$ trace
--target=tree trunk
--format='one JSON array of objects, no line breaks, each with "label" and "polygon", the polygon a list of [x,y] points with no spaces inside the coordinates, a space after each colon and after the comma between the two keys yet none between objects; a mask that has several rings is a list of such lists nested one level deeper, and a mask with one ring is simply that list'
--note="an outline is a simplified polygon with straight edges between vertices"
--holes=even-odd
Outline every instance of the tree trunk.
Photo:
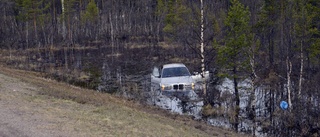
[{"label": "tree trunk", "polygon": [[206,99],[206,87],[205,72],[205,67],[204,58],[205,60],[204,53],[204,11],[203,0],[200,0],[201,4],[201,39],[200,43],[201,47],[201,66],[202,76],[202,80],[203,84],[202,82],[203,94]]},{"label": "tree trunk", "polygon": [[110,25],[111,39],[111,44],[112,54],[111,52],[112,58],[112,64],[113,62],[114,48],[114,34],[113,21],[111,13],[112,14],[110,11],[109,15]]},{"label": "tree trunk", "polygon": [[30,22],[26,21],[26,49],[30,48],[29,47],[29,23]]},{"label": "tree trunk", "polygon": [[40,40],[38,38],[37,23],[37,19],[36,15],[37,17],[36,12],[34,12],[33,15],[33,21],[34,31],[35,41],[34,39],[35,43],[39,43],[38,46],[38,51],[40,47]]},{"label": "tree trunk", "polygon": [[236,102],[235,112],[234,119],[235,117],[234,125],[235,131],[239,132],[238,131],[239,119],[240,101],[240,100],[238,88],[237,74],[237,70],[236,66],[234,66],[233,71],[233,81],[234,85],[235,97],[235,104]]},{"label": "tree trunk", "polygon": [[66,33],[65,18],[65,7],[64,0],[61,0],[62,14],[63,17],[61,18],[63,19],[62,22],[62,34],[64,41],[66,38]]},{"label": "tree trunk", "polygon": [[[68,38],[70,43],[73,44],[72,35],[71,28],[71,24],[70,13],[68,13]],[[68,45],[69,47],[69,44]]]},{"label": "tree trunk", "polygon": [[302,46],[303,48],[303,43],[301,40],[300,51],[300,70],[299,83],[298,96],[299,100],[301,97],[302,83],[303,71],[304,61],[303,50]]},{"label": "tree trunk", "polygon": [[[248,108],[252,110],[249,110],[253,112],[251,112],[252,114],[253,129],[252,132],[253,136],[255,136],[256,125],[255,120],[256,114],[255,110],[256,102],[255,92],[256,88],[255,85],[256,87],[256,79],[260,79],[259,78],[256,73],[255,68],[255,57],[253,52],[252,55],[250,58],[250,64],[253,75],[253,78],[251,80],[251,88],[250,101],[249,99],[250,103],[250,108]],[[255,50],[251,51],[254,52],[254,51]]]},{"label": "tree trunk", "polygon": [[64,58],[65,61],[65,65],[64,63],[66,71],[68,71],[68,50],[70,50],[66,47],[64,47],[64,54],[65,60]]},{"label": "tree trunk", "polygon": [[27,65],[27,69],[29,69],[30,56],[29,49],[29,24],[27,20],[26,25],[26,44],[27,58],[27,62],[26,60]]},{"label": "tree trunk", "polygon": [[52,18],[53,16],[52,20],[52,24],[53,26],[51,31],[53,31],[49,33],[51,33],[51,40],[50,38],[51,43],[50,43],[53,47],[54,43],[54,39],[56,31],[56,24],[57,26],[56,19],[56,11],[55,0],[52,0],[53,11],[52,16],[53,14]]},{"label": "tree trunk", "polygon": [[290,112],[292,108],[291,95],[291,76],[292,68],[292,64],[289,60],[289,57],[287,57],[287,85],[288,97],[288,101]]}]

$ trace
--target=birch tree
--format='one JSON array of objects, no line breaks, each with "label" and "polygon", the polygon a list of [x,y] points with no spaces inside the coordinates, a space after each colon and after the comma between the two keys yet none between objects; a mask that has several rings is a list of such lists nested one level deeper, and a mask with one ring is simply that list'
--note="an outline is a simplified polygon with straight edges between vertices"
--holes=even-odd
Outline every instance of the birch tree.
[{"label": "birch tree", "polygon": [[201,32],[200,45],[201,59],[201,63],[202,79],[202,86],[204,97],[206,97],[206,87],[205,72],[205,63],[204,48],[204,11],[203,0],[200,0],[201,4],[200,3],[201,7],[200,6],[201,13]]},{"label": "birch tree", "polygon": [[64,41],[66,38],[66,30],[65,21],[64,20],[66,12],[65,14],[66,10],[65,12],[65,4],[64,0],[61,0],[61,4],[62,14],[62,21],[63,19],[62,24],[62,34]]},{"label": "birch tree", "polygon": [[[73,28],[73,23],[71,23],[75,20],[73,20],[73,16],[75,12],[74,5],[76,1],[77,0],[61,0],[62,14],[62,34],[64,38],[64,40],[70,42],[68,43],[73,43],[73,35],[72,30],[73,32],[72,26]],[[67,22],[67,27],[66,25]]]}]

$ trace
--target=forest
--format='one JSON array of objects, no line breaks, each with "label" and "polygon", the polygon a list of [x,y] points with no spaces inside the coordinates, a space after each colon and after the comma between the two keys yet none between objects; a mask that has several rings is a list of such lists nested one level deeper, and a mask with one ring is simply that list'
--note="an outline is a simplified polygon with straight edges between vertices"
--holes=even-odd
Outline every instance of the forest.
[{"label": "forest", "polygon": [[[320,0],[315,0],[0,0],[0,64],[16,68],[40,72],[53,79],[111,94],[122,95],[140,101],[145,99],[144,93],[148,88],[148,80],[152,67],[172,62],[180,62],[186,64],[192,72],[202,72],[202,63],[205,70],[210,72],[211,77],[206,83],[206,92],[200,94],[205,100],[202,115],[202,119],[221,117],[228,119],[233,130],[259,136],[320,136],[320,84]],[[228,93],[216,89],[226,78],[230,80],[233,86]],[[288,101],[289,108],[284,110],[279,107],[281,101]],[[241,107],[241,97],[247,95],[245,107]],[[248,81],[249,88],[241,86],[243,81]],[[243,121],[250,121],[249,128],[245,128]]]}]

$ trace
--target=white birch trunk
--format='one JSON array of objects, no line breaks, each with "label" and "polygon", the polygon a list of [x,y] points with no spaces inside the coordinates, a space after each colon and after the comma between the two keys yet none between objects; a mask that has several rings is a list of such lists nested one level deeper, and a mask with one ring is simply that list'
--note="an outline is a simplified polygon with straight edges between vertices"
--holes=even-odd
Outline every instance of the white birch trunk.
[{"label": "white birch trunk", "polygon": [[66,33],[65,18],[65,13],[64,0],[61,0],[61,2],[62,6],[61,4],[62,10],[62,34],[64,41],[66,38]]},{"label": "white birch trunk", "polygon": [[302,81],[303,73],[304,59],[302,45],[303,47],[302,42],[301,40],[300,51],[300,71],[299,82],[298,97],[300,100],[302,88]]},{"label": "white birch trunk", "polygon": [[111,12],[109,14],[110,25],[111,39],[111,44],[112,48],[111,46],[112,50],[112,54],[111,52],[112,56],[112,62],[113,62],[114,48],[114,33],[113,22]]},{"label": "white birch trunk", "polygon": [[205,69],[204,58],[205,60],[204,53],[204,11],[203,0],[200,0],[201,4],[201,43],[200,41],[201,49],[201,66],[202,76],[202,80],[203,84],[202,85],[203,91],[203,95],[206,96],[206,86],[205,73]]},{"label": "white birch trunk", "polygon": [[292,63],[290,62],[288,56],[287,59],[287,85],[288,97],[288,101],[290,112],[292,108],[291,95],[291,77],[292,67]]}]

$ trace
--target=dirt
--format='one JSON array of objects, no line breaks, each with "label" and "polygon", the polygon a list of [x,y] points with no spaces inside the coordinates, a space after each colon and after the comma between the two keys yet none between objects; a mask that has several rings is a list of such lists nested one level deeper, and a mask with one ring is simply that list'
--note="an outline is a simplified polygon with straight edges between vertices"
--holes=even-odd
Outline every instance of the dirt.
[{"label": "dirt", "polygon": [[75,120],[70,117],[65,117],[64,113],[67,113],[74,110],[73,109],[79,105],[77,104],[55,99],[51,99],[47,97],[37,95],[37,91],[41,89],[35,86],[22,81],[18,79],[7,76],[3,74],[0,74],[0,109],[0,136],[5,137],[9,137],[13,136],[18,137],[25,137],[31,136],[35,137],[40,136],[76,136],[79,134],[67,129],[70,127],[69,121],[70,122]]},{"label": "dirt", "polygon": [[[146,107],[138,103],[119,98],[115,98],[102,94],[94,94],[97,96],[91,96],[84,94],[76,94],[82,89],[65,84],[62,84],[52,80],[48,80],[40,77],[38,73],[28,72],[0,67],[0,137],[22,137],[65,136],[132,136],[242,136],[231,131],[209,126],[204,122],[195,121],[190,118],[168,113],[157,108],[150,107]],[[53,91],[57,92],[59,89],[63,92],[69,92],[74,96],[71,98],[84,98],[93,102],[96,100],[91,98],[99,98],[100,104],[83,101],[77,101],[59,95],[59,97],[44,91]],[[55,86],[57,89],[50,89]],[[67,93],[62,95],[70,96]]]}]

